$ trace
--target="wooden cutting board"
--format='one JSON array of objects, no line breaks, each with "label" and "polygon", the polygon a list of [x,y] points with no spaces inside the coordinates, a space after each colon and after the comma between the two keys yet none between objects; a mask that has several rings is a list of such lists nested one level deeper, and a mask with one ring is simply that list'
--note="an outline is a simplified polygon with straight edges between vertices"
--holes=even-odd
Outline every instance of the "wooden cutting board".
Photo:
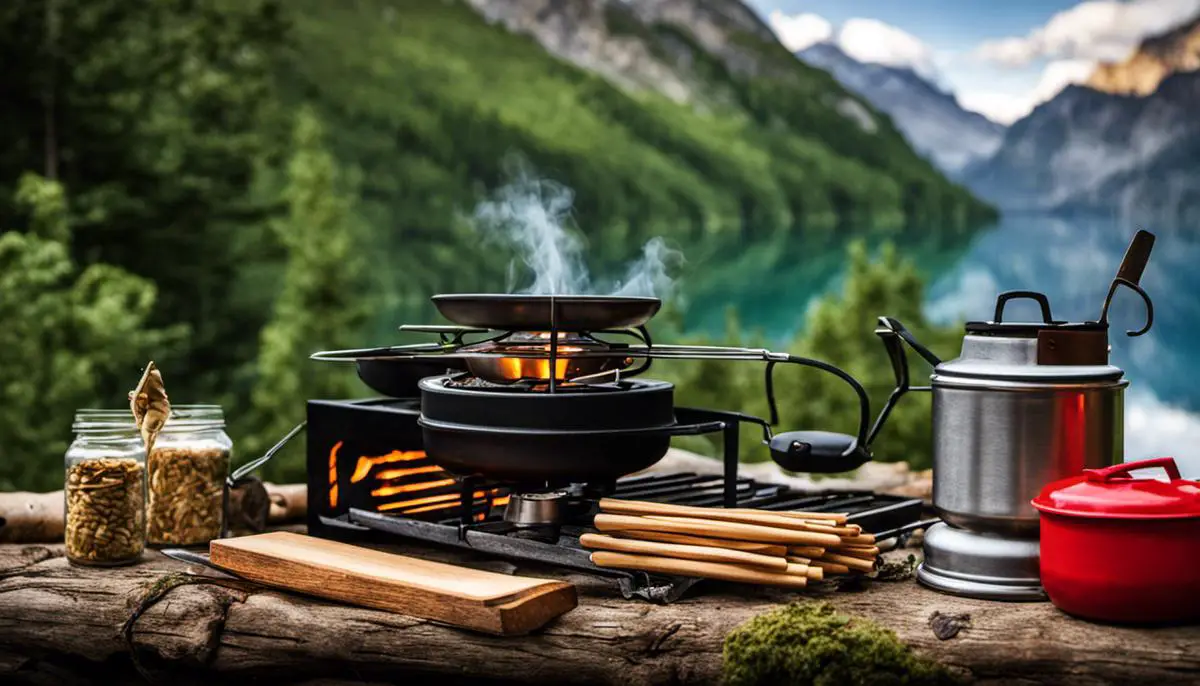
[{"label": "wooden cutting board", "polygon": [[210,542],[210,560],[216,565],[246,579],[276,587],[349,603],[447,623],[452,625],[500,635],[523,635],[577,606],[575,586],[565,582],[501,574],[383,552],[288,532],[274,532]]}]

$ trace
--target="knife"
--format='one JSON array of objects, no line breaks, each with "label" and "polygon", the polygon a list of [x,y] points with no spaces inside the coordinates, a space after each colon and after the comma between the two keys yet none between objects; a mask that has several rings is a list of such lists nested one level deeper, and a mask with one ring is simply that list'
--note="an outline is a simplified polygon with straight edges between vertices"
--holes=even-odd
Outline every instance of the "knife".
[{"label": "knife", "polygon": [[212,562],[208,553],[203,553],[180,548],[169,548],[165,549],[160,549],[160,553],[169,558],[190,564],[197,564],[211,569],[231,578],[245,579],[235,573]]}]

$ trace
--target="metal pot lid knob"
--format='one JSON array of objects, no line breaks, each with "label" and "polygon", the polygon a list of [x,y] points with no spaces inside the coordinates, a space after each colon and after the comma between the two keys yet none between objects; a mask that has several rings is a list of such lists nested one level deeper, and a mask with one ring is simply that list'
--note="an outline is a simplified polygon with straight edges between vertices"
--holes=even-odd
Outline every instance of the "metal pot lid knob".
[{"label": "metal pot lid knob", "polygon": [[[1091,518],[1130,519],[1175,519],[1200,517],[1200,482],[1183,479],[1173,457],[1160,457],[1098,469],[1085,470],[1082,474],[1054,482],[1046,486],[1032,502],[1033,506],[1042,512]],[[1132,472],[1153,468],[1161,468],[1166,471],[1169,481],[1150,478],[1134,478]]]}]

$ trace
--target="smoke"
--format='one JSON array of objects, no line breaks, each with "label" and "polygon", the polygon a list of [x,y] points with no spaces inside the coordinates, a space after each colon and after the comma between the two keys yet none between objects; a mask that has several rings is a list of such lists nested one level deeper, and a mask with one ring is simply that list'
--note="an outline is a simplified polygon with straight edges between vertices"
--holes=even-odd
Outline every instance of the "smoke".
[{"label": "smoke", "polygon": [[[509,246],[520,255],[509,265],[507,291],[528,294],[604,294],[668,298],[676,285],[669,271],[683,262],[682,254],[668,247],[661,238],[650,239],[643,247],[641,256],[627,266],[623,279],[593,281],[584,258],[586,243],[576,224],[572,213],[574,192],[562,184],[535,177],[525,165],[517,165],[510,183],[498,189],[476,207],[472,217],[475,228],[486,238]],[[533,283],[517,290],[524,271],[533,274]]]}]

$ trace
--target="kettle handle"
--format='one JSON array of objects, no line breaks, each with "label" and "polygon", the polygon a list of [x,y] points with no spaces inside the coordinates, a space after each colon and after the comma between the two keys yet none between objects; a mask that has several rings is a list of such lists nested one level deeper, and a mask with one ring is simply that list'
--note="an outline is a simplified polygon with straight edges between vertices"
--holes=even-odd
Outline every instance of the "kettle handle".
[{"label": "kettle handle", "polygon": [[1020,290],[1002,292],[997,298],[993,319],[993,323],[1002,323],[1005,305],[1012,299],[1032,299],[1038,303],[1044,323],[1053,323],[1049,301],[1046,295],[1040,292]]},{"label": "kettle handle", "polygon": [[1181,475],[1173,457],[1158,457],[1129,463],[1125,463],[1099,469],[1084,469],[1088,481],[1097,482],[1107,482],[1120,477],[1129,477],[1133,471],[1151,468],[1163,468],[1171,481],[1181,480]]}]

